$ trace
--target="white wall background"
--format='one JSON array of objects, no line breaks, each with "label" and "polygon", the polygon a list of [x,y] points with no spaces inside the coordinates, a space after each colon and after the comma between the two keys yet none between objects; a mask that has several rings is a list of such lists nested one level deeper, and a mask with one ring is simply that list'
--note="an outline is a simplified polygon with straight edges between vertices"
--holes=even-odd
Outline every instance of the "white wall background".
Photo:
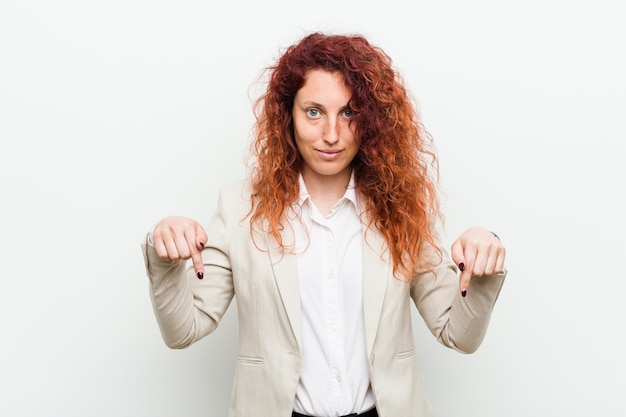
[{"label": "white wall background", "polygon": [[415,325],[422,365],[434,408],[438,417],[624,416],[625,337],[624,153],[626,101],[626,28],[617,1],[454,1],[266,2],[156,1],[3,0],[0,4],[0,335],[0,416],[40,416],[225,417],[237,344],[235,310],[231,309],[217,333],[184,351],[169,350],[162,342],[151,310],[139,244],[145,232],[162,216],[174,213],[192,216],[206,223],[213,212],[218,185],[245,176],[243,162],[253,121],[248,90],[262,67],[272,63],[281,49],[312,30],[363,33],[392,56],[422,108],[423,117],[439,148],[447,219],[447,245],[469,225],[481,224],[498,232],[507,245],[509,275],[483,346],[473,355],[461,355],[439,346],[418,321]]}]

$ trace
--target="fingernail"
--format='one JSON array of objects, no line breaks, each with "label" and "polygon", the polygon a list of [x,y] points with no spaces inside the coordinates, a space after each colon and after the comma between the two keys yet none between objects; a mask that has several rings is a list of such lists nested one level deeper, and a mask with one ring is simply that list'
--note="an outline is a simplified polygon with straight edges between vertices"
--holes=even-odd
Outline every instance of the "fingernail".
[{"label": "fingernail", "polygon": [[198,279],[203,279],[204,275],[202,271],[198,271],[197,274]]},{"label": "fingernail", "polygon": [[458,268],[459,266],[460,271],[464,271],[465,267],[465,265],[462,261],[460,264],[459,262]]},{"label": "fingernail", "polygon": [[466,297],[467,293],[467,289],[462,289],[461,293],[462,297]]}]

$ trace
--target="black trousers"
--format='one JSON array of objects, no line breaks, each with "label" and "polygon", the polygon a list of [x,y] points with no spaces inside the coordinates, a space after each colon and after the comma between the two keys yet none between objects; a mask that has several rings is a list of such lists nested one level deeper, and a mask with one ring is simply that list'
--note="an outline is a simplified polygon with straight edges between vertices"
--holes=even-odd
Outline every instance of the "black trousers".
[{"label": "black trousers", "polygon": [[[378,417],[378,412],[377,414],[376,408],[374,408],[370,410],[360,414],[352,414],[344,416],[340,416],[343,417]],[[308,416],[298,413],[294,411],[293,413],[292,411],[292,417],[314,417],[312,416]]]}]

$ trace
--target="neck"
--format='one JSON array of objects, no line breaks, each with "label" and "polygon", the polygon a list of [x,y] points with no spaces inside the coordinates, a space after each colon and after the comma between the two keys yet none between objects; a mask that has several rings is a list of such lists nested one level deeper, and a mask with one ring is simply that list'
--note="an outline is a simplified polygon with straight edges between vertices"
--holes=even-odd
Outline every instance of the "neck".
[{"label": "neck", "polygon": [[331,209],[336,202],[343,197],[349,183],[351,174],[351,166],[339,174],[329,176],[319,175],[309,170],[302,170],[302,176],[308,192],[313,202],[323,215],[329,214]]}]

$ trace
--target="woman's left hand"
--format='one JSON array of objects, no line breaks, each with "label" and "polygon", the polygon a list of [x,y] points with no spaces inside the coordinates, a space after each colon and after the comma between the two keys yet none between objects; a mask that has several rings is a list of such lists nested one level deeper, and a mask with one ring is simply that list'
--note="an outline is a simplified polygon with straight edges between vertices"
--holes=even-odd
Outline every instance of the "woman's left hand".
[{"label": "woman's left hand", "polygon": [[468,290],[472,276],[489,276],[498,274],[504,272],[505,251],[505,247],[497,236],[493,233],[481,227],[472,227],[465,232],[452,244],[451,251],[451,255],[453,260],[459,267],[461,271],[460,280],[461,295],[465,296]]}]

